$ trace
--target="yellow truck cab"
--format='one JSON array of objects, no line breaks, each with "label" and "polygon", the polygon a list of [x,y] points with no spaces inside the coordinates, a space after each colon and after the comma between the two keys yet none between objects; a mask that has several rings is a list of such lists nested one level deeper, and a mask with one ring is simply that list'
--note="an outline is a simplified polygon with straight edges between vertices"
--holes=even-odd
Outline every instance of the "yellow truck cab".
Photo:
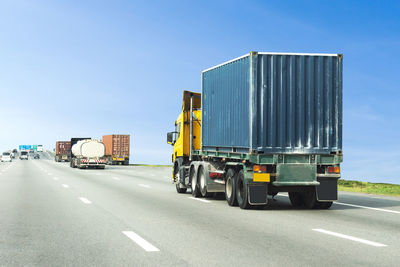
[{"label": "yellow truck cab", "polygon": [[[172,162],[174,166],[172,175],[173,179],[177,186],[177,191],[186,191],[186,188],[179,188],[179,184],[177,183],[179,175],[178,171],[180,167],[190,160],[193,155],[193,150],[200,150],[201,146],[201,94],[187,91],[184,91],[183,96],[183,100],[182,111],[175,122],[175,131],[167,134],[167,142],[173,146]],[[193,114],[192,118],[189,114]]]}]

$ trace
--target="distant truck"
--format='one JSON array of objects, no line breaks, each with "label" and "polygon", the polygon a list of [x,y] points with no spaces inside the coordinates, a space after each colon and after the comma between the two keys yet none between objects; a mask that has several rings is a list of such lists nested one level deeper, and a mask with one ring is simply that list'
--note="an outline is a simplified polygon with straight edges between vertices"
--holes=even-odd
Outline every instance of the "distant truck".
[{"label": "distant truck", "polygon": [[58,141],[56,142],[55,155],[55,161],[57,162],[66,161],[70,161],[71,155],[71,142],[69,141]]},{"label": "distant truck", "polygon": [[[72,146],[76,144],[78,141],[83,140],[90,140],[91,138],[89,137],[87,138],[71,138],[70,142],[71,146],[71,148],[73,147]],[[70,156],[70,167],[75,168],[75,166],[73,164],[73,160],[76,156],[72,153],[72,149],[71,149]]]},{"label": "distant truck", "polygon": [[[104,169],[105,167],[106,159],[104,158],[105,152],[105,146],[102,142],[98,140],[85,139],[77,141],[71,148],[71,151],[73,156],[71,159],[71,167],[76,168],[91,168]],[[71,143],[72,145],[72,140]]]},{"label": "distant truck", "polygon": [[112,134],[114,135],[104,135],[102,139],[106,149],[105,155],[107,160],[107,164],[114,165],[118,164],[121,165],[129,165],[130,145],[130,135]]},{"label": "distant truck", "polygon": [[173,146],[172,162],[173,166],[172,177],[178,193],[185,193],[189,188],[194,197],[204,197],[217,192],[223,192],[229,206],[239,205],[242,209],[268,204],[268,195],[274,196],[281,192],[288,192],[292,205],[298,207],[328,209],[337,198],[337,181],[340,177],[340,164],[343,160],[342,147],[342,54],[257,53],[251,53],[208,69],[202,72],[202,94],[184,91],[182,111],[175,122],[175,131],[167,134],[167,142]]}]

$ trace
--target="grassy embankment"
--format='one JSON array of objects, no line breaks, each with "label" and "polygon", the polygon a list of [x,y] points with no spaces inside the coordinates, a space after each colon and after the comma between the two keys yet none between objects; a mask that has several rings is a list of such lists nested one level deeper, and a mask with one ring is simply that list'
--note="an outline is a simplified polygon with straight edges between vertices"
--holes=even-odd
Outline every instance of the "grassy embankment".
[{"label": "grassy embankment", "polygon": [[393,184],[377,183],[362,182],[358,181],[346,180],[339,179],[338,184],[338,189],[342,191],[357,192],[361,193],[374,194],[392,196],[400,196],[400,185]]}]

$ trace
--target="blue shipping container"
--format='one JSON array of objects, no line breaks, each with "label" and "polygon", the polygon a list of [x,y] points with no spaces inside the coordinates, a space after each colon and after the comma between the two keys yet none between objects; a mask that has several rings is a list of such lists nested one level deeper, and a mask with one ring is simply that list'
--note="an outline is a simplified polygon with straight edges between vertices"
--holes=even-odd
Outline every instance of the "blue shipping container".
[{"label": "blue shipping container", "polygon": [[203,71],[202,76],[202,150],[207,151],[216,151],[250,153],[306,153],[325,154],[342,151],[342,54],[259,53],[252,52],[246,55]]}]

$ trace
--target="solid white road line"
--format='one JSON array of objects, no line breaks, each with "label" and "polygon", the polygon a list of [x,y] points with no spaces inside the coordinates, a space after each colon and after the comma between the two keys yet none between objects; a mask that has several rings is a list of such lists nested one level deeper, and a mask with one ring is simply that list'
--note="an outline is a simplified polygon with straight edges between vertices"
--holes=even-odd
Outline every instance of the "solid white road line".
[{"label": "solid white road line", "polygon": [[83,197],[79,197],[79,198],[83,203],[87,204],[91,204],[93,203],[89,200]]},{"label": "solid white road line", "polygon": [[188,198],[202,202],[207,203],[211,203],[211,201],[199,198],[192,197],[188,197]]},{"label": "solid white road line", "polygon": [[112,179],[116,180],[120,180],[120,178],[116,177],[112,177]]},{"label": "solid white road line", "polygon": [[122,233],[125,235],[146,251],[149,252],[156,252],[161,251],[156,247],[154,246],[150,243],[137,234],[132,231],[123,231]]},{"label": "solid white road line", "polygon": [[[358,205],[345,203],[339,202],[333,202],[333,204],[347,206],[359,208],[374,210],[379,211],[391,213],[400,214],[400,211],[396,211],[387,209],[377,208],[365,206]],[[288,197],[289,196],[278,193],[279,197],[280,196]]]},{"label": "solid white road line", "polygon": [[69,185],[65,184],[63,184],[61,185],[65,188],[69,188]]},{"label": "solid white road line", "polygon": [[326,234],[334,236],[341,238],[350,240],[362,243],[373,246],[378,247],[383,247],[388,246],[383,244],[359,238],[351,236],[338,233],[329,231],[322,229],[311,229],[314,231],[320,232]]},{"label": "solid white road line", "polygon": [[363,206],[351,204],[339,202],[334,202],[334,204],[348,206],[352,207],[368,209],[373,210],[385,212],[400,214],[400,211],[389,210],[387,209],[378,208]]},{"label": "solid white road line", "polygon": [[137,184],[140,186],[146,188],[150,188],[150,186],[149,185],[141,184]]}]

